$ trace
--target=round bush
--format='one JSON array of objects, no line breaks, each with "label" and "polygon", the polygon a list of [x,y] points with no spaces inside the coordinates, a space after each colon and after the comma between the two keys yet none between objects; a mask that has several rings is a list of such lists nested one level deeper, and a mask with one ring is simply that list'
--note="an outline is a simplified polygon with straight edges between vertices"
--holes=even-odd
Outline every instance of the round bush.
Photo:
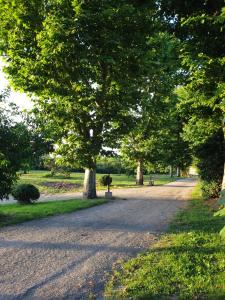
[{"label": "round bush", "polygon": [[112,182],[112,177],[109,175],[105,175],[103,176],[102,176],[100,180],[100,184],[104,186],[109,186]]},{"label": "round bush", "polygon": [[20,184],[22,185],[18,185],[13,189],[12,194],[13,196],[19,203],[24,204],[28,204],[32,203],[38,199],[39,199],[40,195],[40,193],[38,189],[33,185],[29,184]]}]

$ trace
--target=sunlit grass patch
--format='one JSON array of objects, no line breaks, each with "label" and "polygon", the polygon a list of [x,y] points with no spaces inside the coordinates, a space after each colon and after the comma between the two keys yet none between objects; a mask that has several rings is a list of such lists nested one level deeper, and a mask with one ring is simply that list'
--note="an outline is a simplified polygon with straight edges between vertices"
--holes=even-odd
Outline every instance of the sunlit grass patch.
[{"label": "sunlit grass patch", "polygon": [[220,216],[214,217],[213,213],[209,207],[205,206],[201,198],[199,187],[197,187],[189,204],[188,208],[179,213],[171,225],[169,232],[148,252],[128,261],[122,265],[120,270],[115,271],[111,279],[107,285],[105,294],[107,299],[221,299],[225,299],[225,243],[219,235],[219,231],[222,227],[225,221],[225,216]]},{"label": "sunlit grass patch", "polygon": [[76,199],[76,200],[55,201],[35,203],[27,205],[15,204],[6,204],[0,206],[0,227],[11,225],[23,222],[55,215],[63,214],[68,213],[98,205],[102,204],[107,202],[103,199],[81,200]]}]

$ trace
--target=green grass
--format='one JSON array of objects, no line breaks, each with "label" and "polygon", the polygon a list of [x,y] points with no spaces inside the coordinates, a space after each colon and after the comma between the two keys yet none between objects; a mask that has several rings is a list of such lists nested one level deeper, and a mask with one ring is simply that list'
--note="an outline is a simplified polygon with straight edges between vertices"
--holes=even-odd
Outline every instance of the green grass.
[{"label": "green grass", "polygon": [[[49,172],[45,171],[31,171],[30,173],[21,175],[17,183],[28,183],[33,184],[38,187],[41,193],[56,193],[60,192],[61,193],[70,191],[73,192],[82,190],[83,181],[84,177],[84,173],[71,173],[70,178],[66,178],[61,175],[57,175],[53,177],[49,177]],[[112,174],[113,181],[112,184],[112,188],[138,187],[136,185],[135,177],[122,174]],[[168,183],[172,181],[176,180],[176,177],[171,178],[167,175],[153,175],[154,181],[155,181],[155,185],[159,185]],[[45,182],[52,183],[59,183],[74,184],[78,185],[70,189],[63,187],[58,188],[49,186],[44,186]],[[103,175],[102,174],[97,174],[97,184],[99,180]],[[149,176],[145,175],[145,183],[148,183]],[[105,187],[101,187],[98,183],[97,189],[105,189]]]},{"label": "green grass", "polygon": [[23,222],[46,217],[56,215],[68,213],[87,208],[105,203],[106,201],[102,199],[96,199],[92,200],[77,200],[55,201],[46,202],[31,204],[30,205],[12,204],[0,205],[0,227],[21,223]]},{"label": "green grass", "polygon": [[141,255],[122,264],[120,270],[116,270],[106,287],[105,295],[107,299],[213,299],[225,299],[225,241],[218,234],[225,222],[225,215],[220,215],[214,216],[213,211],[203,202],[199,187],[197,187],[189,204],[188,208],[179,213],[171,225],[169,232],[159,240],[153,248],[146,253]]}]

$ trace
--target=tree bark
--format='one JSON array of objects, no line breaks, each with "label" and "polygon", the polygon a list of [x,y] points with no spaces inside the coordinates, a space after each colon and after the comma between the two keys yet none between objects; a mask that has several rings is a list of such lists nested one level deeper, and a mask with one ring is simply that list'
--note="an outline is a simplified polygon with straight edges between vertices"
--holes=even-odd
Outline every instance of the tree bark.
[{"label": "tree bark", "polygon": [[169,167],[170,172],[169,170],[169,175],[172,179],[173,175],[173,166],[171,164]]},{"label": "tree bark", "polygon": [[224,190],[225,188],[225,163],[224,166],[224,171],[222,183],[222,190]]},{"label": "tree bark", "polygon": [[143,168],[143,160],[139,160],[138,163],[137,167],[136,182],[137,185],[143,185],[144,183]]},{"label": "tree bark", "polygon": [[181,168],[177,167],[177,177],[180,177],[181,175],[180,169]]},{"label": "tree bark", "polygon": [[[224,163],[224,172],[223,177],[221,190],[224,190],[225,188],[225,160]],[[224,116],[222,123],[223,129],[224,141],[225,143],[225,118]],[[225,158],[225,153],[224,156]]]},{"label": "tree bark", "polygon": [[86,168],[85,171],[84,183],[83,198],[86,199],[92,199],[97,198],[96,189],[96,169],[90,168]]}]

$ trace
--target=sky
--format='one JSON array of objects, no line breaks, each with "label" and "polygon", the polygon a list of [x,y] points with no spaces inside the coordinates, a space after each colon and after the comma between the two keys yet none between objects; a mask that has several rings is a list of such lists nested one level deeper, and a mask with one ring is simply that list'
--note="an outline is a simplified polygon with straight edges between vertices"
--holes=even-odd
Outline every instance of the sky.
[{"label": "sky", "polygon": [[[32,103],[26,95],[22,93],[14,91],[12,91],[9,99],[10,101],[15,103],[22,109],[31,109],[32,107]],[[4,65],[2,61],[0,59],[0,91],[8,86],[8,82],[5,76],[5,75],[2,70]]]}]

